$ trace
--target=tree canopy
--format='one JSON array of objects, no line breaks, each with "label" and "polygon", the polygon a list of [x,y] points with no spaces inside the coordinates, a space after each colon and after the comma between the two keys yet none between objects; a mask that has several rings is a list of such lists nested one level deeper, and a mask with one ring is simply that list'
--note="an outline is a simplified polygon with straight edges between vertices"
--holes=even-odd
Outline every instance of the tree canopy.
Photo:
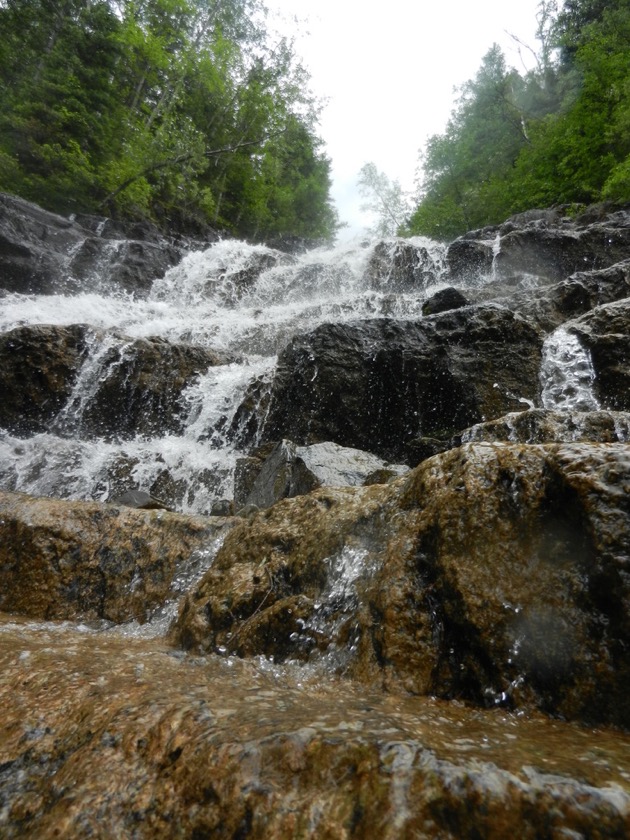
[{"label": "tree canopy", "polygon": [[150,218],[163,226],[189,230],[210,225],[259,240],[281,233],[328,239],[338,224],[330,199],[330,165],[316,131],[318,108],[289,40],[269,33],[262,0],[0,0],[0,77],[3,93],[0,103],[0,189],[21,195],[59,212],[96,212],[126,218]]},{"label": "tree canopy", "polygon": [[488,51],[475,78],[462,86],[459,99],[443,134],[431,136],[421,158],[423,177],[416,208],[405,227],[411,233],[449,239],[473,228],[502,221],[506,216],[529,208],[562,204],[586,204],[604,200],[630,203],[630,0],[566,0],[559,11],[554,0],[541,0],[538,11],[538,34],[540,45],[534,69],[523,75],[506,66],[504,55],[496,44]]}]

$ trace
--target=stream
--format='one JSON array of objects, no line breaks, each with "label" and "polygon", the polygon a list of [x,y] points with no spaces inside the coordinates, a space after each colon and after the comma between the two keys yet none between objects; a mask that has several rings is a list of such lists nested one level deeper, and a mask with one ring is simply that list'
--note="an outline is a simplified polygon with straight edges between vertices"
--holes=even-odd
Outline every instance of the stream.
[{"label": "stream", "polygon": [[[268,248],[228,240],[189,255],[154,285],[147,299],[132,298],[99,281],[75,295],[22,295],[8,292],[0,300],[0,331],[33,324],[90,324],[89,351],[70,398],[50,432],[22,438],[0,430],[0,489],[71,500],[108,502],[120,489],[115,479],[123,464],[126,478],[139,488],[157,488],[165,473],[179,489],[180,513],[207,515],[218,500],[231,498],[236,459],[245,454],[227,431],[234,426],[237,410],[252,382],[270,383],[278,354],[292,336],[309,331],[321,324],[379,317],[419,319],[424,299],[444,286],[444,247],[425,240],[411,240],[420,253],[426,277],[423,292],[394,292],[371,274],[375,243],[359,242],[280,259]],[[23,695],[24,726],[32,730],[33,749],[50,756],[55,749],[44,730],[38,734],[38,695],[43,711],[54,695],[74,696],[74,703],[112,704],[111,718],[93,724],[99,738],[127,738],[123,715],[145,730],[158,726],[161,691],[180,697],[182,717],[201,704],[210,711],[205,736],[217,756],[220,744],[237,752],[247,743],[258,757],[250,766],[250,784],[264,785],[269,741],[281,732],[295,740],[297,774],[303,753],[313,742],[377,745],[391,782],[387,795],[396,818],[379,836],[457,836],[437,833],[439,828],[409,828],[414,807],[413,776],[438,761],[440,778],[448,776],[444,768],[464,766],[489,797],[504,789],[506,773],[525,798],[557,797],[573,803],[595,797],[600,806],[630,819],[630,735],[497,708],[483,710],[434,698],[390,695],[337,678],[339,651],[317,664],[277,663],[264,655],[243,661],[225,651],[200,657],[171,649],[165,639],[181,598],[211,566],[223,540],[217,538],[177,573],[170,600],[145,624],[35,622],[4,615],[0,623],[0,657],[5,675]],[[112,347],[123,357],[128,340],[148,337],[190,343],[233,355],[236,361],[212,368],[187,389],[184,431],[106,441],[83,434],[82,418],[95,387],[108,377]],[[597,410],[590,359],[575,337],[560,328],[545,343],[541,374],[541,408],[576,411]],[[341,555],[323,598],[352,609],[355,582],[370,571],[364,554],[349,551]],[[28,674],[33,662],[51,670],[49,685],[30,685]],[[294,836],[332,836],[312,817],[314,828],[295,830]],[[84,780],[75,798],[89,798],[91,781]],[[586,834],[551,832],[526,836],[576,837]],[[104,749],[103,773],[116,771]],[[0,799],[0,827],[11,807]],[[121,826],[114,820],[103,836],[114,836]],[[306,629],[315,632],[324,609]],[[452,790],[463,784],[453,769]],[[49,837],[56,823],[43,821]]]}]

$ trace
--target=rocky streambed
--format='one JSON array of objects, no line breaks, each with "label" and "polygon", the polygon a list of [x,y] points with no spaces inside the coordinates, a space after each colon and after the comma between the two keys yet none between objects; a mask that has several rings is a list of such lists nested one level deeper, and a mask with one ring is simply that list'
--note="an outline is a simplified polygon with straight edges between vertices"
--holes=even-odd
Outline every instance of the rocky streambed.
[{"label": "rocky streambed", "polygon": [[630,355],[630,212],[600,207],[578,215],[559,210],[535,211],[443,246],[421,240],[367,243],[299,254],[231,242],[173,243],[147,228],[122,231],[103,219],[63,219],[4,195],[0,224],[0,611],[0,833],[7,837],[630,837],[630,576]]}]

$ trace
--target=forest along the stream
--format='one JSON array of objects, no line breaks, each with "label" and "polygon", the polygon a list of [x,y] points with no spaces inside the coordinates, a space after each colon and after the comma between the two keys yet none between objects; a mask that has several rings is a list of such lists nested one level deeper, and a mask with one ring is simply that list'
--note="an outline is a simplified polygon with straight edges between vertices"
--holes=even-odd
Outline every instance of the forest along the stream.
[{"label": "forest along the stream", "polygon": [[[430,527],[414,548],[414,526],[422,534],[422,505],[458,538],[455,514],[430,509],[441,491],[458,505],[466,488],[488,487],[489,504],[470,525],[471,557],[484,558],[484,535],[494,528],[492,492],[505,493],[510,517],[522,503],[524,524],[539,501],[536,481],[546,493],[571,457],[583,469],[571,442],[585,439],[601,404],[593,360],[577,329],[566,330],[552,303],[530,309],[532,328],[519,316],[513,323],[529,331],[540,378],[523,394],[501,381],[490,382],[487,403],[512,407],[504,416],[482,416],[458,438],[432,440],[445,457],[391,491],[384,482],[350,491],[332,488],[311,503],[297,503],[225,531],[222,525],[175,571],[168,601],[154,609],[148,621],[41,622],[6,615],[0,635],[0,656],[19,667],[50,669],[57,696],[82,698],[89,689],[143,711],[142,727],[172,700],[182,721],[194,703],[210,703],[217,728],[189,735],[210,750],[229,737],[264,751],[279,732],[295,732],[298,753],[320,737],[347,746],[377,744],[395,794],[397,816],[383,835],[393,837],[416,817],[412,779],[433,772],[445,791],[458,788],[448,762],[458,763],[478,794],[506,802],[506,784],[522,802],[549,797],[561,803],[557,825],[581,826],[607,819],[622,836],[630,818],[630,741],[622,731],[592,728],[519,708],[519,697],[529,698],[524,668],[542,661],[531,645],[545,645],[560,625],[543,611],[535,621],[517,600],[499,599],[498,633],[510,628],[506,665],[491,684],[474,687],[451,669],[470,669],[475,680],[490,679],[445,620],[427,631],[442,649],[431,675],[438,696],[484,697],[488,710],[424,696],[427,673],[405,673],[405,660],[418,654],[412,640],[421,623],[438,615],[439,570],[431,566],[436,533]],[[85,351],[71,393],[46,430],[33,433],[0,432],[0,489],[45,497],[108,503],[133,486],[164,497],[178,513],[208,516],[217,502],[232,499],[235,463],[256,448],[280,354],[290,341],[327,324],[368,324],[430,322],[431,311],[449,313],[453,279],[445,245],[419,240],[355,243],[293,255],[228,239],[189,253],[142,297],[119,291],[108,279],[107,259],[83,287],[70,293],[41,295],[6,292],[0,301],[0,329],[5,333],[29,325],[80,325]],[[109,380],[114,381],[142,339],[211,350],[220,361],[187,385],[178,422],[165,429],[153,422],[136,429],[114,419],[101,434],[94,407]],[[322,544],[312,572],[302,571],[308,598],[293,594],[271,619],[263,616],[274,582],[276,558],[269,561],[268,581],[241,571],[240,587],[253,586],[251,604],[228,611],[210,628],[212,591],[223,592],[225,564],[210,582],[210,598],[202,583],[226,541],[241,533],[242,547],[232,539],[230,550],[244,569],[258,541],[273,549],[272,528],[292,535],[279,549],[289,558],[301,539],[309,553],[308,528]],[[492,339],[506,310],[505,294],[520,295],[520,307],[537,284],[526,271],[506,284],[497,267],[499,233],[482,241],[488,257],[485,267],[458,279],[464,292],[455,309],[478,303]],[[504,533],[506,553],[523,541],[535,552],[573,550],[564,519],[560,535]],[[484,441],[545,442],[545,422],[564,435],[566,444],[538,464],[537,456]],[[627,415],[603,408],[612,446],[624,447],[629,427]],[[26,717],[36,715],[40,698],[29,680],[17,682]],[[539,706],[553,710],[555,684],[545,671]],[[614,477],[603,455],[583,467],[597,476]],[[111,719],[103,736],[109,745],[126,736]],[[92,782],[86,776],[75,802],[89,801]],[[304,367],[313,383],[320,375],[315,354]],[[403,581],[406,553],[414,564],[412,584]],[[400,610],[401,636],[384,625]],[[225,773],[250,773],[247,758]],[[581,707],[571,692],[561,710]],[[304,836],[318,836],[313,814]],[[364,804],[358,822],[373,819]],[[273,634],[284,620],[287,639]],[[494,777],[496,767],[519,776]],[[483,585],[495,586],[491,567]],[[552,275],[540,285],[556,288]],[[524,479],[505,479],[523,469]]]}]

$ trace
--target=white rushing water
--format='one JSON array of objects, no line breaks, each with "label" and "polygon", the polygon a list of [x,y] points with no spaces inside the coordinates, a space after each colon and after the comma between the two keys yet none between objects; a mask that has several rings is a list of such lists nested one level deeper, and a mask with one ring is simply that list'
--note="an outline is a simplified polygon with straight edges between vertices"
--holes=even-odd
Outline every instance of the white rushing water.
[{"label": "white rushing water", "polygon": [[[227,240],[186,256],[180,264],[154,283],[148,298],[140,300],[98,282],[78,294],[44,295],[6,294],[0,301],[0,331],[36,324],[62,325],[88,324],[93,332],[88,335],[88,353],[70,399],[49,431],[23,440],[0,430],[0,487],[40,495],[105,501],[132,485],[158,494],[164,486],[178,497],[178,510],[190,513],[208,513],[214,500],[232,496],[233,465],[239,453],[224,435],[251,382],[271,378],[278,353],[295,334],[314,329],[318,324],[384,316],[418,318],[425,295],[422,290],[394,294],[389,284],[396,243],[380,244],[375,267],[375,244],[358,243],[330,249],[317,249],[295,258],[263,247]],[[163,434],[151,439],[139,436],[125,441],[90,440],[82,428],[82,415],[99,385],[109,374],[106,366],[114,348],[115,365],[122,362],[130,339],[156,337],[234,354],[240,361],[210,369],[189,388],[185,396],[188,412],[183,435]],[[416,250],[431,292],[442,286],[444,247],[418,238],[409,242]]]},{"label": "white rushing water", "polygon": [[[260,391],[271,381],[278,354],[294,335],[311,331],[320,324],[385,316],[407,319],[420,317],[424,299],[445,285],[445,247],[419,237],[405,242],[349,243],[336,248],[316,249],[298,257],[232,240],[221,241],[202,251],[192,252],[154,284],[145,300],[114,289],[105,278],[92,278],[78,294],[38,295],[7,294],[0,299],[0,332],[24,325],[90,325],[87,337],[88,352],[68,402],[46,433],[23,439],[0,429],[0,487],[35,494],[106,502],[133,486],[176,500],[175,507],[185,513],[208,513],[216,500],[233,497],[233,468],[240,453],[227,434],[252,382],[261,382]],[[237,361],[210,369],[190,386],[184,396],[187,413],[182,434],[162,433],[150,439],[139,435],[126,440],[94,439],[83,427],[83,416],[99,388],[132,349],[132,340],[151,337],[196,345],[232,355]],[[575,336],[561,327],[546,340],[541,375],[543,407],[552,409],[586,411],[599,408],[593,393],[594,374],[589,356]],[[412,291],[400,291],[400,275],[412,271],[417,280]],[[492,275],[475,280],[475,285],[492,280]]]},{"label": "white rushing water", "polygon": [[599,410],[600,406],[594,394],[595,374],[590,354],[582,345],[577,336],[561,326],[546,338],[543,348],[543,358],[541,368],[542,403],[544,408],[556,410],[583,411]]}]

